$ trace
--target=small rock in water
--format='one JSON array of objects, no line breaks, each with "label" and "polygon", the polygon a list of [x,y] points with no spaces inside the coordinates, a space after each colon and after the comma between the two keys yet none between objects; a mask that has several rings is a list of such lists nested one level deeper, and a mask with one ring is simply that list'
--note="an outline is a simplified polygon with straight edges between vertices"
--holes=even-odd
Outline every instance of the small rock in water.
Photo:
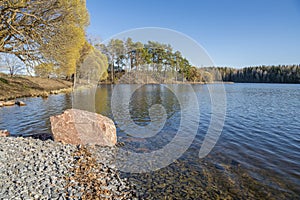
[{"label": "small rock in water", "polygon": [[238,161],[234,160],[232,160],[231,163],[232,166],[236,166],[236,167],[240,166],[240,163]]},{"label": "small rock in water", "polygon": [[224,171],[226,169],[221,165],[216,163],[215,166],[215,168],[219,170]]},{"label": "small rock in water", "polygon": [[22,101],[16,101],[15,104],[19,106],[26,106],[26,104]]},{"label": "small rock in water", "polygon": [[125,143],[123,142],[119,142],[115,145],[118,147],[122,147],[125,146]]}]

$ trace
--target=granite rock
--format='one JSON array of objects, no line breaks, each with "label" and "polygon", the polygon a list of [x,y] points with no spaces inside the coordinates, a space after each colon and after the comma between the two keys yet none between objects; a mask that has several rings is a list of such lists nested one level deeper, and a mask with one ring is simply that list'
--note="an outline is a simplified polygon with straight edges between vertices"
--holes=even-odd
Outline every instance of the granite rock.
[{"label": "granite rock", "polygon": [[85,144],[105,146],[113,146],[117,143],[116,128],[112,120],[106,117],[99,114],[77,109],[70,109],[59,115],[50,117],[52,133],[55,141],[59,141],[65,143],[78,145],[79,144],[85,145]]}]

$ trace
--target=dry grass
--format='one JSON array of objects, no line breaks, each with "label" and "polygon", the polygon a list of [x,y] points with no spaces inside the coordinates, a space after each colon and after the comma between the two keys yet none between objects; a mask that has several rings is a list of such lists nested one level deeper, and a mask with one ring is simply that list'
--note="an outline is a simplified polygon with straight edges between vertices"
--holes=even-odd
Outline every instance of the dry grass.
[{"label": "dry grass", "polygon": [[36,77],[23,76],[11,77],[5,74],[0,73],[0,100],[5,100],[14,99],[19,97],[36,96],[44,92],[49,92],[54,90],[58,90],[66,88],[70,88],[72,85],[72,83],[68,81],[57,79],[52,79]]}]

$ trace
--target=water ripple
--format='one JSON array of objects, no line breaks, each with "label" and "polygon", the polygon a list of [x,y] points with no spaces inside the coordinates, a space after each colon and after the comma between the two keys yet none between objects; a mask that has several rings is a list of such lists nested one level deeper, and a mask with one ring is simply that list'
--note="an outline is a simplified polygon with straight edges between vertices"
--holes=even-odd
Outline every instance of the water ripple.
[{"label": "water ripple", "polygon": [[[284,191],[289,190],[291,185],[295,188],[300,188],[300,99],[300,85],[260,84],[234,84],[225,86],[227,98],[227,112],[224,127],[219,140],[208,158],[218,163],[229,163],[233,160],[241,165],[252,177]],[[163,87],[155,86],[146,86],[134,94],[130,106],[132,118],[137,124],[144,125],[150,122],[148,109],[155,104],[162,104],[166,110],[168,117],[166,124],[161,133],[152,138],[145,140],[137,140],[129,136],[117,127],[118,135],[121,140],[126,142],[126,148],[134,150],[140,149],[152,151],[162,147],[172,140],[177,131],[180,120],[180,107],[176,98],[172,93]],[[67,95],[56,95],[44,100],[40,98],[33,98],[23,99],[28,105],[24,107],[10,107],[0,108],[0,129],[7,129],[14,135],[50,134],[49,117],[60,113],[72,106],[71,98]],[[198,133],[190,149],[183,155],[183,159],[193,167],[197,168],[198,153],[212,117],[210,96],[206,86],[194,85],[199,101],[199,107],[201,112]],[[96,112],[112,117],[110,109],[110,98],[112,87],[100,87],[96,94]],[[130,90],[129,86],[124,85],[124,92]],[[279,185],[272,180],[283,180]],[[194,131],[192,125],[186,132]],[[191,118],[189,123],[193,123],[195,119]],[[89,95],[89,93],[82,93],[82,95]]]}]

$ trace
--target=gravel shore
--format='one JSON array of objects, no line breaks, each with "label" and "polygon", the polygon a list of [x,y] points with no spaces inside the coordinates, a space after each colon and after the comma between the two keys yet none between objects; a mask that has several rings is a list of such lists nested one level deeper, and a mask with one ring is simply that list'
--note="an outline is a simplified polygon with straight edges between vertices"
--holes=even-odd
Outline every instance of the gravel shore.
[{"label": "gravel shore", "polygon": [[125,179],[120,178],[118,171],[115,169],[113,160],[116,147],[85,147],[61,144],[50,140],[44,141],[31,138],[21,138],[5,137],[0,139],[0,199],[137,199],[134,187]]}]

